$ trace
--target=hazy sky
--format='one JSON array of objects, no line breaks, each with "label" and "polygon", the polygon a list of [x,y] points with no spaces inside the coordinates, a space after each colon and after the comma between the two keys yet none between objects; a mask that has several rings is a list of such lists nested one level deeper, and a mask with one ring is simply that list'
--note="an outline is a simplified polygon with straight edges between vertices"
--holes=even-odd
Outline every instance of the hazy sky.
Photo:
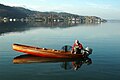
[{"label": "hazy sky", "polygon": [[120,19],[120,0],[0,0],[0,3],[3,4],[13,6],[20,6],[33,10],[42,11],[42,12],[46,11],[50,11],[65,12],[74,13],[80,15],[86,16],[87,15],[92,16],[96,16],[107,19]]}]

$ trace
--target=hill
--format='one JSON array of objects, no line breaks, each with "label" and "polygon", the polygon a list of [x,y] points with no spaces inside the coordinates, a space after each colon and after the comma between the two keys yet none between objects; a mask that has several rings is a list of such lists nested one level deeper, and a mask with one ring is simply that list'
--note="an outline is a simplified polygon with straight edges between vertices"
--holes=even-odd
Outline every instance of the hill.
[{"label": "hill", "polygon": [[7,22],[8,20],[9,22],[10,18],[15,19],[17,19],[17,21],[25,21],[32,22],[30,21],[44,22],[42,21],[50,22],[48,21],[53,22],[57,22],[55,21],[59,22],[72,21],[80,21],[80,23],[88,23],[101,22],[105,22],[106,20],[99,18],[101,17],[91,16],[82,16],[75,14],[68,13],[64,12],[56,13],[58,12],[44,12],[34,11],[21,7],[14,7],[8,6],[1,4],[0,5],[0,22],[5,20],[4,19],[4,17]]}]

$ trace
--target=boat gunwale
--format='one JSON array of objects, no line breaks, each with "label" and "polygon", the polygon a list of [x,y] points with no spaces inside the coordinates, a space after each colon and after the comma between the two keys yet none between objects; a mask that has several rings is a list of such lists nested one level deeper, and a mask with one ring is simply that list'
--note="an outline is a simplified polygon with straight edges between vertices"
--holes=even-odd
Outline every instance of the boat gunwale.
[{"label": "boat gunwale", "polygon": [[[20,49],[26,49],[27,50],[28,49],[28,50],[39,51],[39,52],[49,52],[49,53],[67,53],[71,51],[67,51],[67,52],[63,51],[63,50],[55,50],[56,49],[40,48],[41,47],[27,46],[27,45],[21,45],[21,44],[13,44],[13,47],[16,47]],[[14,49],[14,48],[13,49]]]}]

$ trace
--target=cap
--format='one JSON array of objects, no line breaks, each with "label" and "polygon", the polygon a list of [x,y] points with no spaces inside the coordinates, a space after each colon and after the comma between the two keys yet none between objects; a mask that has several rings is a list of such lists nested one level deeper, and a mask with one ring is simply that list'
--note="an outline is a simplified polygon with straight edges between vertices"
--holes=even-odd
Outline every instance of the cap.
[{"label": "cap", "polygon": [[75,40],[75,43],[79,43],[79,41],[77,40]]}]

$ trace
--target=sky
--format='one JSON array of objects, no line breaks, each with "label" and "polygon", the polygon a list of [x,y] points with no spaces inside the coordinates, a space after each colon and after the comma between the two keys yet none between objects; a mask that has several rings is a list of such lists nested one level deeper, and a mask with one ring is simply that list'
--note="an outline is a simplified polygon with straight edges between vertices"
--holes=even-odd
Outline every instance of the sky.
[{"label": "sky", "polygon": [[16,6],[23,7],[33,10],[42,11],[40,12],[51,11],[62,12],[66,12],[80,15],[85,16],[96,16],[106,19],[119,19],[120,21],[120,0],[0,0],[0,3],[5,5],[12,6]]}]

